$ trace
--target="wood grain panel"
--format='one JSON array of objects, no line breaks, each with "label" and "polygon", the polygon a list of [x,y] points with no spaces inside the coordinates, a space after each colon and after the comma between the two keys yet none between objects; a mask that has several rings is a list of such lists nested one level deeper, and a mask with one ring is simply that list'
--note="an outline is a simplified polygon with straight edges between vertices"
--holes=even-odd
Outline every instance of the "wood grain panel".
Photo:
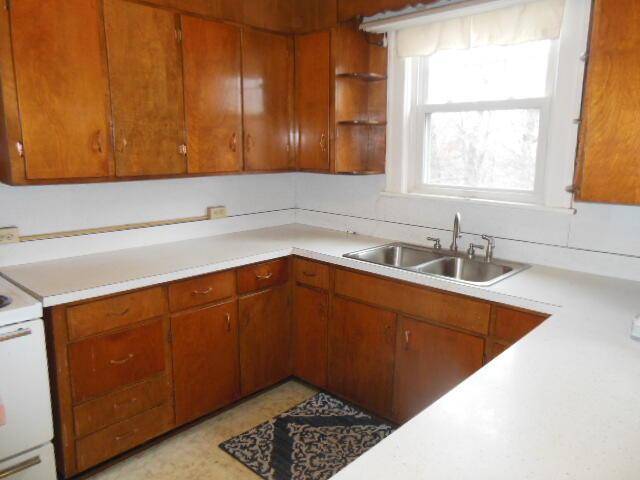
[{"label": "wood grain panel", "polygon": [[327,290],[329,287],[329,266],[321,263],[301,258],[294,258],[294,273],[296,282],[322,289]]},{"label": "wood grain panel", "polygon": [[82,437],[113,424],[124,420],[161,405],[172,401],[173,393],[167,378],[163,375],[109,394],[103,397],[82,404],[74,408],[74,417],[75,433],[77,437]]},{"label": "wood grain panel", "polygon": [[116,455],[139,445],[165,432],[171,428],[173,421],[173,405],[164,405],[143,413],[137,416],[111,426],[76,442],[78,455],[77,460],[78,471],[83,471],[104,461]]},{"label": "wood grain panel", "polygon": [[167,310],[167,302],[165,290],[161,287],[152,288],[101,299],[73,306],[67,308],[67,322],[70,341],[96,334],[123,327],[164,314]]},{"label": "wood grain panel", "polygon": [[182,16],[185,102],[188,145],[189,149],[188,160],[189,173],[212,173],[241,171],[242,167],[243,137],[242,124],[241,69],[241,35],[239,27],[187,16]]},{"label": "wood grain panel", "polygon": [[51,0],[20,0],[11,3],[11,29],[26,166],[26,176],[30,179],[64,179],[110,176],[113,164],[110,125],[108,80],[102,33],[100,1],[96,0],[70,0],[62,2]]},{"label": "wood grain panel", "polygon": [[337,21],[337,0],[296,0],[293,6],[293,17],[291,27],[294,32],[310,32],[330,28],[336,25]]},{"label": "wood grain panel", "polygon": [[490,304],[469,298],[449,294],[382,278],[340,269],[336,269],[335,282],[335,290],[337,294],[349,297],[440,323],[462,328],[483,334],[488,334],[490,314]]},{"label": "wood grain panel", "polygon": [[326,31],[296,37],[295,49],[296,83],[296,105],[298,128],[298,168],[305,170],[317,170],[328,171],[330,167],[329,155],[330,147],[329,125],[330,87],[330,33]]},{"label": "wood grain panel", "polygon": [[292,354],[293,370],[294,375],[307,381],[312,384],[321,388],[326,388],[327,382],[327,369],[328,305],[329,299],[327,293],[300,286],[296,286],[294,293]]},{"label": "wood grain panel", "polygon": [[186,157],[180,153],[180,145],[185,144],[185,136],[182,64],[177,32],[179,20],[177,15],[165,10],[119,0],[105,0],[105,19],[113,114],[115,126],[116,174],[121,177],[181,174],[187,171]]},{"label": "wood grain panel", "polygon": [[389,417],[391,413],[393,384],[396,326],[396,315],[391,312],[338,298],[334,298],[329,323],[329,359],[328,382],[330,390],[382,416]]},{"label": "wood grain panel", "polygon": [[294,167],[294,150],[292,146],[293,96],[294,73],[293,66],[293,39],[287,36],[260,31],[249,28],[243,28],[243,96],[245,139],[244,145],[245,153],[245,169],[252,171],[286,170]]},{"label": "wood grain panel", "polygon": [[239,391],[238,339],[237,306],[235,301],[172,317],[173,354],[176,422],[180,425],[212,412],[231,403],[238,398]]},{"label": "wood grain panel", "polygon": [[412,319],[401,317],[398,322],[394,387],[394,418],[402,424],[424,409],[469,376],[482,367],[484,352],[484,339]]},{"label": "wood grain panel", "polygon": [[548,316],[524,312],[501,307],[496,307],[496,312],[493,335],[502,340],[508,342],[515,342],[519,340],[542,323]]},{"label": "wood grain panel", "polygon": [[157,320],[149,324],[119,333],[93,338],[69,345],[68,349],[70,374],[74,401],[76,404],[109,392],[115,388],[136,382],[165,370],[165,329],[163,320]]},{"label": "wood grain panel", "polygon": [[289,301],[290,291],[288,284],[239,299],[241,395],[245,396],[275,384],[291,375],[290,348],[290,335],[291,329]]},{"label": "wood grain panel", "polygon": [[275,286],[288,281],[289,271],[289,263],[288,258],[282,258],[271,261],[261,263],[240,268],[237,271],[237,276],[238,292],[242,294]]},{"label": "wood grain panel", "polygon": [[232,270],[228,270],[194,278],[192,278],[170,284],[168,289],[170,309],[173,312],[188,308],[226,299],[235,295],[235,272]]},{"label": "wood grain panel", "polygon": [[640,137],[636,134],[640,128],[640,91],[637,87],[640,82],[640,31],[637,27],[640,22],[640,3],[633,0],[596,0],[594,4],[592,33],[584,97],[577,172],[577,199],[585,201],[626,204],[640,204]]}]

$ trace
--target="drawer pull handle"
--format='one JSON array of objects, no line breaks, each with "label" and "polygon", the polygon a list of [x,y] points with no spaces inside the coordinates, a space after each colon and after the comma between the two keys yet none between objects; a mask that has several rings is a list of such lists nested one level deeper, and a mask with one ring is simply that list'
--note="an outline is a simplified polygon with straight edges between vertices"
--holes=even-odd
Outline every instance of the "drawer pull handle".
[{"label": "drawer pull handle", "polygon": [[138,431],[139,430],[135,429],[131,431],[121,435],[114,437],[115,441],[120,441],[128,438],[136,434]]},{"label": "drawer pull handle", "polygon": [[138,401],[136,397],[133,397],[125,401],[118,403],[114,403],[113,405],[114,409],[118,409],[124,406],[132,404]]},{"label": "drawer pull handle", "polygon": [[192,295],[206,295],[212,292],[214,288],[210,287],[204,290],[194,290],[192,293]]},{"label": "drawer pull handle", "polygon": [[13,332],[8,333],[6,334],[0,335],[0,342],[3,342],[31,335],[32,331],[28,328],[24,329],[19,329]]},{"label": "drawer pull handle", "polygon": [[409,349],[410,335],[410,331],[406,330],[404,333],[405,339],[405,350],[407,350]]},{"label": "drawer pull handle", "polygon": [[318,275],[316,274],[318,273],[314,272],[303,271],[303,275],[309,277],[315,277]]},{"label": "drawer pull handle", "polygon": [[225,315],[226,322],[227,332],[230,332],[231,330],[231,316],[229,312],[228,311]]},{"label": "drawer pull handle", "polygon": [[129,313],[130,309],[129,308],[125,308],[123,311],[119,312],[111,312],[106,315],[108,316],[123,316]]},{"label": "drawer pull handle", "polygon": [[270,279],[273,275],[273,273],[271,272],[268,273],[263,275],[257,274],[256,273],[256,278],[260,280],[265,280]]},{"label": "drawer pull handle", "polygon": [[134,358],[134,354],[130,353],[125,357],[125,358],[117,360],[110,360],[110,364],[115,365],[121,365],[126,363],[132,359]]},{"label": "drawer pull handle", "polygon": [[0,470],[0,479],[8,478],[26,470],[39,464],[43,462],[39,456],[28,458],[28,459],[22,462],[18,463],[3,470]]}]

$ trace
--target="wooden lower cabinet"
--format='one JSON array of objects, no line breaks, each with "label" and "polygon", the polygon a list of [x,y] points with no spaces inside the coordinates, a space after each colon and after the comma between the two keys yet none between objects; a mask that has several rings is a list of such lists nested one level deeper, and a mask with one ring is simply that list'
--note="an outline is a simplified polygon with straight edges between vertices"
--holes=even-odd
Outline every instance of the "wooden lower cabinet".
[{"label": "wooden lower cabinet", "polygon": [[329,294],[325,292],[302,286],[296,286],[294,291],[292,357],[294,375],[316,386],[323,388],[327,387],[327,347],[328,325],[328,312]]},{"label": "wooden lower cabinet", "polygon": [[241,391],[243,396],[253,393],[270,386],[286,378],[291,374],[290,355],[290,286],[286,284],[281,286],[239,298],[239,316]]},{"label": "wooden lower cabinet", "polygon": [[483,366],[484,339],[479,337],[402,316],[398,321],[395,366],[393,418],[400,423],[407,421]]},{"label": "wooden lower cabinet", "polygon": [[546,318],[536,313],[341,268],[302,258],[278,259],[79,303],[54,307],[46,311],[56,426],[55,439],[60,472],[64,478],[72,477],[175,428],[224,407],[244,397],[274,385],[292,375],[346,399],[382,417],[402,423],[414,416],[538,325]]},{"label": "wooden lower cabinet", "polygon": [[237,312],[236,301],[173,316],[171,320],[172,326],[172,339],[176,419],[176,424],[181,425],[230,404],[239,397],[238,337]]},{"label": "wooden lower cabinet", "polygon": [[329,323],[329,362],[328,385],[330,390],[382,416],[390,417],[392,404],[396,326],[396,313],[336,297],[333,302],[331,317]]}]

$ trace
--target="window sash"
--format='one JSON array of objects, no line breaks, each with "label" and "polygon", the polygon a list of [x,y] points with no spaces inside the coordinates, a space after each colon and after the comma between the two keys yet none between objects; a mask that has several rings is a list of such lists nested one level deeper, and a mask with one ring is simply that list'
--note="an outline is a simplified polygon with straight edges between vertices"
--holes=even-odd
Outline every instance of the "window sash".
[{"label": "window sash", "polygon": [[[443,196],[510,201],[521,203],[542,203],[544,199],[545,161],[546,142],[551,98],[531,98],[527,99],[462,103],[419,105],[414,108],[412,125],[415,133],[415,146],[413,160],[410,165],[409,186],[409,192]],[[540,118],[535,165],[535,178],[533,191],[528,191],[480,187],[450,186],[430,184],[424,181],[427,153],[426,146],[428,118],[432,113],[447,112],[464,112],[484,110],[520,110],[531,109],[540,111]]]}]

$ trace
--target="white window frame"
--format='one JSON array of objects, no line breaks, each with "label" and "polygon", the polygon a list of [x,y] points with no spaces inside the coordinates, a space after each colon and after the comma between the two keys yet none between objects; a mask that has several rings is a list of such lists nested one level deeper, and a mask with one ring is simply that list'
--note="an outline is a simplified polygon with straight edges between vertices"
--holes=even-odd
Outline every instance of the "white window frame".
[{"label": "white window frame", "polygon": [[[541,108],[536,184],[533,192],[528,192],[452,187],[421,186],[425,129],[420,123],[427,111],[446,109],[448,105],[424,107],[423,99],[425,94],[424,84],[420,80],[421,65],[419,59],[406,59],[397,56],[395,30],[403,28],[402,21],[390,22],[386,27],[378,22],[375,31],[387,31],[389,44],[389,87],[387,140],[387,181],[385,193],[437,199],[489,202],[504,202],[529,208],[571,209],[573,196],[565,190],[573,181],[578,132],[576,119],[580,116],[584,71],[584,54],[587,48],[591,2],[587,0],[566,0],[564,20],[560,38],[551,42],[547,85],[548,97],[543,99],[525,99],[520,105],[534,105]],[[486,102],[468,103],[468,107],[500,106],[504,108],[519,105],[517,99],[503,102]],[[512,0],[491,0],[496,9],[515,2]],[[465,7],[459,7],[460,14],[464,14]],[[460,104],[451,107],[456,111]],[[445,15],[452,15],[449,9]]]}]

